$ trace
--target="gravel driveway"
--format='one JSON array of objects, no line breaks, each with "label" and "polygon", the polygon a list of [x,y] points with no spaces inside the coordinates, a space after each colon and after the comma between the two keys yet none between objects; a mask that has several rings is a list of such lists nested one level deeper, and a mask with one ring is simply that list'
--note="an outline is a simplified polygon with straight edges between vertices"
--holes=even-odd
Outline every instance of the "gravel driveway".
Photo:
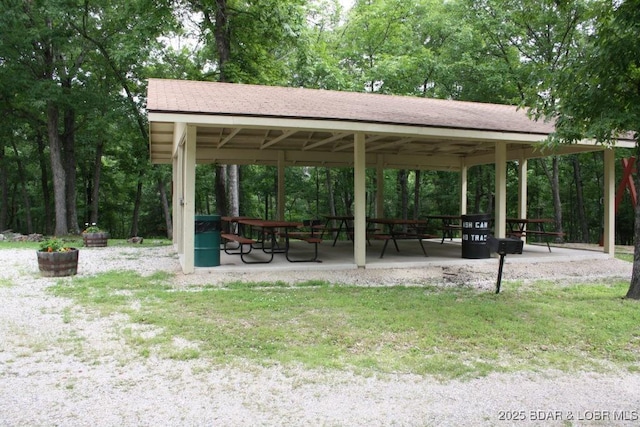
[{"label": "gravel driveway", "polygon": [[[552,371],[532,373],[496,374],[470,380],[441,382],[429,377],[392,374],[361,376],[346,372],[310,370],[293,367],[265,367],[249,364],[224,367],[211,366],[206,360],[178,361],[138,357],[125,344],[120,332],[129,324],[124,316],[100,317],[64,299],[51,296],[45,289],[56,280],[39,277],[34,250],[0,250],[0,426],[262,426],[391,426],[640,425],[640,374],[583,372],[571,374]],[[468,266],[446,271],[440,268],[406,271],[390,270],[335,272],[316,272],[311,275],[279,272],[273,277],[260,272],[259,280],[306,280],[327,274],[362,284],[398,283],[409,280],[458,285],[473,276],[476,287],[494,287],[495,266],[471,270]],[[81,250],[79,274],[118,269],[132,269],[146,274],[157,270],[180,271],[172,247],[136,248],[109,247]],[[534,272],[525,264],[510,264],[502,280],[539,278],[630,277],[632,264],[612,259],[571,263],[538,265]],[[175,286],[226,279],[203,276],[177,274]]]}]

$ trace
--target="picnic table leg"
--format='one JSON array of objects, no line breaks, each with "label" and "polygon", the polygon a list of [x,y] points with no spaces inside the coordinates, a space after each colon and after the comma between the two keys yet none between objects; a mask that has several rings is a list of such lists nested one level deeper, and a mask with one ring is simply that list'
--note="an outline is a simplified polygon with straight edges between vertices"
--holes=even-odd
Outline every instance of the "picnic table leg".
[{"label": "picnic table leg", "polygon": [[310,243],[314,245],[314,254],[312,258],[306,259],[294,259],[289,256],[290,247],[290,243],[288,235],[286,238],[285,249],[285,255],[286,259],[290,262],[323,262],[320,260],[318,260],[318,242]]},{"label": "picnic table leg", "polygon": [[[245,255],[247,255],[251,252],[252,248],[252,245],[249,245],[249,251],[244,253],[243,249],[244,245],[240,243],[240,254],[242,262],[246,264],[255,264],[270,263],[273,259],[274,255],[273,250],[270,254],[270,258],[266,260],[250,261],[245,260]],[[267,253],[269,252],[267,252],[263,250],[263,252]]]},{"label": "picnic table leg", "polygon": [[453,240],[454,230],[452,223],[453,225],[453,219],[443,218],[442,221],[442,236],[441,243],[442,245],[447,238],[451,241]]},{"label": "picnic table leg", "polygon": [[340,221],[340,224],[337,231],[334,239],[333,246],[335,246],[338,239],[340,233],[343,227],[343,223],[346,227],[345,221],[344,219]]},{"label": "picnic table leg", "polygon": [[223,248],[224,252],[230,255],[247,254],[248,254],[252,251],[253,247],[252,245],[249,245],[249,251],[247,252],[243,252],[242,244],[240,243],[239,242],[237,247],[228,248],[227,246],[230,242],[226,241],[225,240]]},{"label": "picnic table leg", "polygon": [[388,232],[392,239],[397,252],[400,252],[399,249],[395,236],[396,235],[395,232],[393,225],[389,224],[391,225],[388,225]]},{"label": "picnic table leg", "polygon": [[383,248],[381,252],[380,258],[383,258],[384,254],[386,250],[387,244],[388,246],[389,239],[385,239],[384,242]]},{"label": "picnic table leg", "polygon": [[418,238],[419,243],[426,258],[427,257],[428,257],[427,253],[425,249],[421,238]]}]

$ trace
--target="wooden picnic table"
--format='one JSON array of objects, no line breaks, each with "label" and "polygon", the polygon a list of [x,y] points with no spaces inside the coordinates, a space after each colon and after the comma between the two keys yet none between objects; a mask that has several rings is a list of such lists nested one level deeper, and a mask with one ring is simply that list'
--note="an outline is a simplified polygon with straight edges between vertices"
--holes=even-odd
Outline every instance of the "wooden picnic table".
[{"label": "wooden picnic table", "polygon": [[244,216],[222,216],[221,218],[222,222],[227,224],[227,226],[222,228],[227,232],[237,234],[243,234],[239,226],[239,220],[252,219],[258,219],[254,217]]},{"label": "wooden picnic table", "polygon": [[461,215],[428,215],[425,217],[429,220],[437,220],[441,221],[441,225],[440,229],[442,232],[442,237],[441,244],[443,244],[445,239],[448,238],[452,241],[455,231],[461,230]]},{"label": "wooden picnic table", "polygon": [[[397,240],[416,239],[419,243],[424,255],[428,256],[421,240],[437,237],[426,233],[424,229],[428,223],[428,220],[418,219],[381,218],[368,218],[367,221],[370,224],[378,224],[383,225],[386,229],[386,233],[380,234],[372,234],[367,237],[380,239],[385,241],[380,257],[383,257],[389,240],[392,240],[397,252],[400,252],[398,247]],[[411,230],[407,229],[407,226],[412,226]]]},{"label": "wooden picnic table", "polygon": [[[335,238],[334,236],[333,246],[335,246],[338,239],[340,233],[344,232],[348,239],[352,239],[353,233],[351,224],[354,218],[354,215],[323,215],[326,221],[324,228],[322,231],[321,237],[324,237],[324,232],[335,232]],[[330,223],[335,221],[339,223],[338,227],[333,227]]]},{"label": "wooden picnic table", "polygon": [[544,231],[544,224],[555,222],[553,219],[541,218],[507,218],[506,222],[509,227],[511,232],[525,232],[529,224],[535,225],[537,230]]},{"label": "wooden picnic table", "polygon": [[[267,253],[280,253],[285,252],[285,248],[280,248],[277,239],[279,229],[284,229],[286,234],[289,229],[295,229],[303,226],[302,222],[294,221],[270,220],[251,218],[244,218],[237,221],[240,224],[253,228],[257,228],[261,230],[258,240],[259,244],[261,241],[262,250]],[[270,246],[266,246],[267,241],[270,241],[271,245]]]},{"label": "wooden picnic table", "polygon": [[556,237],[560,237],[564,236],[564,233],[547,230],[545,225],[554,223],[554,220],[549,218],[507,218],[506,222],[509,227],[508,235],[519,238],[530,236],[538,236],[546,239],[546,243],[550,253],[551,249],[549,242],[549,238]]},{"label": "wooden picnic table", "polygon": [[[317,244],[321,242],[321,239],[313,236],[305,237],[302,236],[294,237],[315,245],[315,252],[313,257],[309,259],[295,259],[290,256],[290,243],[289,230],[297,229],[303,226],[303,222],[297,221],[269,220],[252,218],[235,218],[235,221],[240,225],[254,229],[259,229],[259,234],[257,239],[253,239],[252,236],[242,236],[231,234],[222,235],[224,239],[238,242],[240,246],[240,252],[235,252],[241,255],[242,261],[246,263],[268,263],[272,261],[275,253],[284,253],[288,261],[293,262],[306,262],[317,261]],[[263,252],[269,255],[269,259],[257,261],[247,261],[244,256],[248,254],[253,247],[262,249]],[[285,245],[281,248],[277,238],[280,230],[284,230]],[[244,253],[243,244],[251,245],[249,251]]]}]

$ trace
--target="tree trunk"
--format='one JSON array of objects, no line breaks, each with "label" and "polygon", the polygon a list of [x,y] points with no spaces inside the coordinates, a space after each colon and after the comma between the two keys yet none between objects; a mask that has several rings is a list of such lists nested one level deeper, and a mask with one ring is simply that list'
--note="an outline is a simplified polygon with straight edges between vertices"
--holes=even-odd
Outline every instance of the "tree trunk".
[{"label": "tree trunk", "polygon": [[350,172],[344,169],[339,172],[345,175],[341,183],[349,183],[352,185],[342,185],[343,197],[343,203],[345,211],[345,216],[353,216],[353,209],[352,211],[354,196],[351,190],[353,187],[353,176],[346,176],[350,173],[353,173],[353,168]]},{"label": "tree trunk", "polygon": [[[542,166],[544,172],[550,182],[554,212],[554,223],[556,232],[563,232],[562,221],[562,209],[560,195],[559,172],[559,163],[558,156],[552,156],[552,168],[550,172],[544,159],[540,159],[540,163]],[[559,237],[555,240],[560,241],[563,239]]]},{"label": "tree trunk", "polygon": [[161,203],[165,220],[167,231],[167,235],[168,239],[173,240],[173,235],[171,211],[169,205],[165,187],[165,184],[162,179],[158,179],[158,187],[160,195]]},{"label": "tree trunk", "polygon": [[484,192],[483,188],[484,174],[483,172],[485,167],[481,166],[477,166],[475,169],[475,173],[476,177],[474,191],[474,208],[473,212],[477,213],[481,212],[481,203]]},{"label": "tree trunk", "polygon": [[[227,62],[229,61],[231,48],[231,42],[228,21],[227,0],[215,0],[216,5],[214,34],[218,58],[219,82],[227,82],[229,77],[225,71]],[[228,208],[231,207],[232,213],[234,206],[234,198],[239,192],[237,187],[240,183],[236,180],[227,188],[227,167],[218,165],[216,168],[216,174],[215,189],[217,210],[219,214],[223,216],[228,214]],[[227,191],[230,186],[232,194],[230,206],[229,199]]]},{"label": "tree trunk", "polygon": [[[12,139],[12,146],[16,157],[16,161],[22,196],[24,205],[26,225],[27,233],[32,235],[33,231],[33,225],[32,221],[30,200],[28,195],[27,186],[25,182],[27,175],[20,157],[18,149],[14,139]],[[0,225],[0,232],[5,228]]]},{"label": "tree trunk", "polygon": [[239,216],[239,182],[238,165],[228,165],[229,179],[228,185],[229,191],[229,210],[231,216]]},{"label": "tree trunk", "polygon": [[588,222],[587,222],[583,191],[583,182],[579,159],[578,155],[573,155],[572,158],[574,177],[576,188],[576,208],[578,219],[578,223],[581,235],[579,241],[588,243],[589,239]]},{"label": "tree trunk", "polygon": [[66,177],[58,128],[59,113],[58,108],[50,101],[47,108],[47,125],[48,133],[53,186],[55,213],[55,223],[54,234],[58,236],[63,236],[68,234],[66,203]]},{"label": "tree trunk", "polygon": [[420,200],[421,178],[421,170],[415,170],[414,199],[414,207],[413,218],[418,220],[420,213]]},{"label": "tree trunk", "polygon": [[48,168],[46,160],[44,139],[42,134],[38,133],[36,138],[38,150],[38,156],[41,176],[40,176],[42,195],[42,202],[44,206],[44,222],[42,232],[48,235],[52,233],[51,227],[52,223],[50,191],[48,177]]},{"label": "tree trunk", "polygon": [[132,224],[129,237],[137,237],[139,232],[139,215],[142,198],[143,183],[144,171],[140,170],[139,174],[136,194],[132,219]]},{"label": "tree trunk", "polygon": [[226,187],[226,172],[227,168],[226,165],[216,165],[215,172],[215,182],[216,206],[217,213],[222,216],[228,216],[228,205]]},{"label": "tree trunk", "polygon": [[91,191],[91,197],[90,204],[91,208],[90,218],[90,222],[97,224],[99,223],[99,192],[101,176],[102,157],[104,145],[104,140],[99,136],[96,148],[96,154],[94,162],[93,179],[93,185]]},{"label": "tree trunk", "polygon": [[[626,295],[627,298],[636,299],[636,300],[640,299],[640,197],[636,199],[635,214],[634,237],[634,258],[630,286]],[[633,177],[636,188],[640,188],[640,173],[634,173]],[[636,140],[636,159],[640,159],[640,138]]]},{"label": "tree trunk", "polygon": [[[327,193],[329,208],[329,215],[336,216],[336,209],[334,193],[333,189],[333,185],[331,177],[331,168],[325,168],[325,181]],[[330,227],[334,229],[337,225],[334,220]],[[335,238],[335,235],[331,236]]]},{"label": "tree trunk", "polygon": [[224,82],[228,81],[228,76],[225,72],[226,63],[229,61],[230,55],[230,35],[228,23],[228,13],[226,0],[216,0],[215,26],[215,30],[214,32],[219,62],[219,81]]},{"label": "tree trunk", "polygon": [[75,146],[75,111],[70,108],[66,108],[64,114],[64,129],[62,141],[64,147],[63,154],[63,163],[65,168],[66,196],[66,205],[68,232],[72,234],[80,234],[80,229],[78,223],[76,196],[76,180],[77,176],[76,169]]},{"label": "tree trunk", "polygon": [[408,207],[407,170],[402,169],[397,172],[397,189],[400,196],[398,207],[399,212],[397,212],[397,218],[407,219],[408,215]]},{"label": "tree trunk", "polygon": [[9,195],[8,184],[8,176],[7,167],[5,159],[5,151],[4,144],[0,140],[0,232],[1,232],[7,229],[8,208],[9,204],[8,193]]},{"label": "tree trunk", "polygon": [[[562,218],[562,206],[560,196],[559,169],[559,160],[558,156],[553,156],[552,159],[553,171],[551,184],[552,196],[553,199],[554,211],[555,231],[561,233],[563,232]],[[559,237],[555,240],[562,241],[562,237]]]}]

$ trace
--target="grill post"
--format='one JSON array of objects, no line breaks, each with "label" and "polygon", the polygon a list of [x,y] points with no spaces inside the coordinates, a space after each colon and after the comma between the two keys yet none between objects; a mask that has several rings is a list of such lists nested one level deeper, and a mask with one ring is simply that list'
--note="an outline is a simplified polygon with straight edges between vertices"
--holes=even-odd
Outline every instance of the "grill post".
[{"label": "grill post", "polygon": [[496,238],[490,234],[487,238],[487,243],[491,251],[496,252],[499,256],[499,267],[496,285],[496,295],[500,292],[502,273],[503,273],[504,259],[507,254],[521,254],[523,249],[524,242],[520,239],[508,238]]},{"label": "grill post", "polygon": [[502,274],[503,270],[504,260],[506,254],[499,254],[499,267],[497,280],[496,285],[496,289],[495,293],[498,294],[500,291]]}]

